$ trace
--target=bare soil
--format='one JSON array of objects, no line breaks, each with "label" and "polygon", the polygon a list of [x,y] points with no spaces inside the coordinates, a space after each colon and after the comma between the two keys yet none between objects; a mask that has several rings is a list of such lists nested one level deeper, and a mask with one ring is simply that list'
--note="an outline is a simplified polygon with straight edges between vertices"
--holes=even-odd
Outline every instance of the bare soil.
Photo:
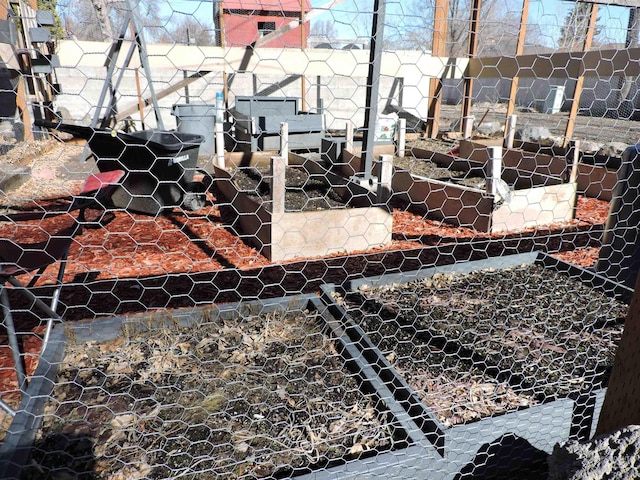
[{"label": "bare soil", "polygon": [[[334,208],[345,208],[346,202],[334,190],[324,177],[311,174],[301,167],[290,166],[286,168],[285,175],[285,211],[303,211],[322,210]],[[272,179],[268,167],[247,167],[235,169],[232,174],[232,178],[241,192],[265,203],[265,207],[271,211],[271,191]]]},{"label": "bare soil", "polygon": [[430,408],[448,425],[464,422],[606,385],[628,306],[562,274],[534,264],[506,269],[477,271],[469,274],[439,274],[421,281],[375,287],[363,286],[356,292],[347,294],[344,300],[349,313]]},{"label": "bare soil", "polygon": [[454,170],[443,167],[431,161],[431,160],[405,156],[404,158],[394,157],[394,166],[407,170],[415,175],[435,180],[476,188],[484,188],[486,181],[482,168],[466,170]]},{"label": "bare soil", "polygon": [[[323,330],[323,321],[312,311],[297,309],[267,313],[247,311],[231,319],[222,319],[205,312],[195,325],[181,328],[172,318],[147,318],[146,323],[128,324],[116,342],[70,343],[29,466],[22,479],[38,478],[63,467],[77,478],[271,478],[394,447],[393,431],[385,414],[378,411],[375,398],[361,392],[358,384],[334,346],[334,342]],[[164,322],[165,328],[150,327]]]}]

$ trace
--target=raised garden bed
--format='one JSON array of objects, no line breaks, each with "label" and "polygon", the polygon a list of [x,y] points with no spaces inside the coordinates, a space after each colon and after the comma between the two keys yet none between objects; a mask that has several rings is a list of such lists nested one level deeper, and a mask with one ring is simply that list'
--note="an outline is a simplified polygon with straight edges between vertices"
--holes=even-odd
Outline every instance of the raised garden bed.
[{"label": "raised garden bed", "polygon": [[[412,147],[409,151],[412,156],[402,159],[394,159],[394,170],[392,182],[393,195],[409,203],[411,208],[418,209],[431,217],[459,226],[472,228],[480,232],[493,233],[515,231],[573,220],[576,198],[576,182],[565,182],[563,177],[524,171],[505,165],[500,173],[503,184],[501,196],[487,192],[487,162],[467,159],[449,154]],[[342,175],[349,175],[360,170],[361,159],[352,152],[343,151]],[[417,172],[436,176],[430,178]],[[393,154],[392,148],[386,153]]]},{"label": "raised garden bed", "polygon": [[349,346],[331,331],[316,296],[299,297],[127,318],[122,317],[69,325],[54,332],[52,349],[64,354],[62,361],[45,361],[48,380],[39,380],[40,391],[29,393],[40,402],[36,409],[25,409],[2,448],[3,478],[12,478],[12,472],[20,472],[23,479],[65,471],[82,478],[88,475],[103,478],[258,478],[309,473],[317,469],[327,472],[335,465],[405,448],[412,442],[406,432],[416,426],[403,427],[381,400],[374,384],[358,380],[366,377],[358,360],[348,356]]},{"label": "raised garden bed", "polygon": [[[579,156],[576,181],[578,193],[605,201],[610,201],[617,182],[618,171],[621,164],[620,158],[591,154],[582,152]],[[504,165],[526,171],[535,172],[547,175],[562,175],[567,169],[567,149],[553,148],[543,148],[530,144],[518,142],[519,148],[504,150]],[[488,157],[487,146],[480,141],[460,141],[460,156],[479,161],[485,161]]]},{"label": "raised garden bed", "polygon": [[334,302],[334,312],[343,319],[350,337],[394,392],[395,397],[419,424],[436,449],[444,456],[462,449],[473,456],[483,445],[506,435],[516,435],[543,452],[550,453],[555,442],[566,440],[570,435],[588,436],[597,419],[632,291],[587,271],[570,266],[543,254],[525,254],[353,281],[341,287],[326,287],[326,296]]},{"label": "raised garden bed", "polygon": [[384,245],[391,241],[392,216],[388,209],[376,205],[375,195],[363,187],[340,176],[327,171],[314,161],[307,160],[303,164],[283,168],[282,178],[276,181],[285,186],[284,195],[278,200],[274,200],[273,178],[266,170],[254,167],[236,169],[231,171],[215,168],[216,185],[233,209],[232,213],[237,216],[237,229],[242,237],[259,250],[265,257],[274,262],[303,257],[323,256],[338,253],[346,253]]}]

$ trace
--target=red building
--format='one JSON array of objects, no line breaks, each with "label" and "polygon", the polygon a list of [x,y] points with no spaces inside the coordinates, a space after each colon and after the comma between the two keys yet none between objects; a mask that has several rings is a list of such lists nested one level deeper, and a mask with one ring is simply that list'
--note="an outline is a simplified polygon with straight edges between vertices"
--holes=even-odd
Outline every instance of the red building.
[{"label": "red building", "polygon": [[[295,20],[300,20],[310,9],[310,0],[222,0],[219,4],[220,12],[216,15],[223,33],[223,44],[228,47],[235,46],[247,46],[252,44],[262,37]],[[287,32],[262,46],[275,48],[288,47],[305,48],[309,32],[309,22],[306,22]]]}]

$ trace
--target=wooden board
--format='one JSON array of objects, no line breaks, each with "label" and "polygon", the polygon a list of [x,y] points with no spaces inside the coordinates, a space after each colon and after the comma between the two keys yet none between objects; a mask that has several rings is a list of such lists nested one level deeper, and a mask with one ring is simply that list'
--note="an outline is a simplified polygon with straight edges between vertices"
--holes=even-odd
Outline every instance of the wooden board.
[{"label": "wooden board", "polygon": [[640,342],[640,303],[639,276],[626,320],[623,334],[618,347],[604,402],[601,410],[597,427],[596,435],[605,435],[627,426],[640,424],[640,377],[638,373],[640,369],[640,350],[638,346]]},{"label": "wooden board", "polygon": [[564,183],[566,184],[553,185],[512,191],[509,201],[502,204],[492,213],[491,233],[523,230],[524,229],[569,221],[573,219],[576,199],[576,183]]},{"label": "wooden board", "polygon": [[596,50],[588,52],[562,52],[540,55],[534,54],[509,57],[490,57],[470,59],[465,75],[480,78],[512,78],[516,76],[523,78],[551,78],[576,79],[581,76],[607,78],[614,76],[638,76],[640,72],[640,63],[635,59],[640,58],[640,47],[624,49]]}]

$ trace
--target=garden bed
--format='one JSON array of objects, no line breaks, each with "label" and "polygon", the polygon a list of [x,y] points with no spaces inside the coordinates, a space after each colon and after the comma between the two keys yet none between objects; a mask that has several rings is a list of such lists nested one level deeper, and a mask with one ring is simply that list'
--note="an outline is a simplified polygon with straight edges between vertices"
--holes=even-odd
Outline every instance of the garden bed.
[{"label": "garden bed", "polygon": [[[395,388],[395,396],[416,419],[422,419],[422,429],[436,446],[446,454],[446,444],[470,443],[468,436],[474,423],[478,443],[500,437],[493,420],[500,419],[508,432],[517,432],[529,441],[535,438],[549,454],[554,443],[536,436],[551,423],[558,424],[558,430],[546,433],[559,442],[571,432],[589,432],[598,413],[595,404],[601,402],[623,326],[631,291],[584,270],[564,264],[545,255],[526,254],[483,261],[460,263],[453,266],[371,278],[347,283],[343,288],[328,292],[351,329],[351,339],[365,350],[378,352],[378,360],[369,359]],[[541,420],[538,408],[549,408],[554,421]]]},{"label": "garden bed", "polygon": [[[411,154],[402,158],[395,157],[392,184],[393,195],[407,203],[409,208],[432,218],[485,233],[511,232],[570,221],[574,218],[576,199],[576,182],[566,182],[559,176],[528,172],[504,165],[501,171],[501,183],[498,194],[489,193],[487,162],[473,160],[438,151],[425,150],[415,145],[406,150]],[[340,168],[341,173],[346,176],[360,170],[361,159],[355,154],[345,150]],[[393,154],[393,148],[389,148],[388,154]]]},{"label": "garden bed", "polygon": [[406,446],[408,438],[388,410],[380,411],[381,403],[370,385],[359,384],[356,363],[342,355],[340,340],[332,335],[319,311],[309,310],[311,296],[265,302],[126,319],[121,318],[75,324],[66,328],[67,341],[64,359],[57,367],[57,377],[30,455],[29,467],[22,471],[22,478],[63,470],[79,475],[97,475],[101,478],[178,478],[257,478],[299,474]]},{"label": "garden bed", "polygon": [[240,236],[254,246],[271,261],[280,261],[303,257],[323,256],[331,254],[365,250],[384,245],[391,241],[392,225],[392,216],[388,209],[376,205],[375,195],[359,185],[327,171],[315,162],[308,160],[301,165],[286,167],[279,182],[285,186],[281,199],[274,199],[273,179],[257,168],[235,170],[231,172],[216,167],[216,186],[233,209],[232,214],[237,216],[237,229]]},{"label": "garden bed", "polygon": [[[585,153],[580,152],[576,180],[578,193],[583,194],[588,197],[607,201],[611,200],[616,183],[621,162],[620,158]],[[504,151],[504,160],[505,165],[525,171],[535,172],[547,175],[561,175],[568,170],[567,150],[558,148],[554,149],[537,149],[531,144],[520,143],[521,148],[509,149]],[[460,156],[485,162],[488,157],[487,146],[479,142],[461,141],[460,146]]]}]

